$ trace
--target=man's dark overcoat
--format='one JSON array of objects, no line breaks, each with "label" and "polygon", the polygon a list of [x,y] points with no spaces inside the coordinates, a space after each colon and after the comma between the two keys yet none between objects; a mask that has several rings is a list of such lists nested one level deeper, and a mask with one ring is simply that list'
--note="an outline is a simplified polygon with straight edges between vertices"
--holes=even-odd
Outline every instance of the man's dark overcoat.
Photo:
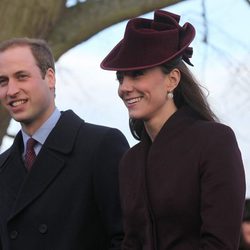
[{"label": "man's dark overcoat", "polygon": [[22,159],[23,144],[21,132],[17,135],[11,148],[0,156],[0,217],[2,250],[105,250],[109,249],[118,250],[123,236],[121,220],[118,185],[118,165],[121,157],[128,148],[128,144],[125,138],[119,130],[86,123],[71,111],[65,111],[62,115],[45,142],[40,151],[30,172],[26,172]]},{"label": "man's dark overcoat", "polygon": [[124,222],[125,237],[122,249],[129,250],[237,250],[238,246],[245,194],[245,183],[244,172],[241,155],[233,131],[227,126],[214,122],[203,121],[192,111],[186,107],[178,110],[165,124],[153,142],[145,135],[140,143],[135,146],[125,154],[120,166],[120,188]]}]

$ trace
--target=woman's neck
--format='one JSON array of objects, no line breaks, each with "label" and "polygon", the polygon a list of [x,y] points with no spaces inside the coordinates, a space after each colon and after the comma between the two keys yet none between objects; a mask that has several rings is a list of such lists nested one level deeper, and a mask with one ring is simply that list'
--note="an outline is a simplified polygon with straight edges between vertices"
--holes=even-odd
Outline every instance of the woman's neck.
[{"label": "woman's neck", "polygon": [[146,121],[144,121],[144,125],[147,132],[152,142],[153,142],[156,137],[163,126],[167,121],[177,110],[177,108],[174,103],[171,105],[170,105],[164,114],[165,115],[159,116],[157,116],[153,119]]}]

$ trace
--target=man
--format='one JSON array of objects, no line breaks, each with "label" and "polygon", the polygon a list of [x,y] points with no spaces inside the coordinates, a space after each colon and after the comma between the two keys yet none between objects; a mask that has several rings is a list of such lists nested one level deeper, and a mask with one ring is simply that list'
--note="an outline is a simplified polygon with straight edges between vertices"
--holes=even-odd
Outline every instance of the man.
[{"label": "man", "polygon": [[[9,112],[12,117],[21,124],[21,130],[17,135],[12,146],[0,156],[0,233],[1,243],[0,250],[89,250],[120,249],[120,243],[123,235],[122,231],[117,176],[119,160],[128,148],[128,144],[125,138],[119,130],[86,123],[71,111],[59,112],[55,105],[54,99],[55,93],[55,78],[54,59],[48,46],[43,40],[23,38],[17,38],[0,43],[0,97],[1,103]],[[30,137],[33,142],[33,146],[26,145]]]}]

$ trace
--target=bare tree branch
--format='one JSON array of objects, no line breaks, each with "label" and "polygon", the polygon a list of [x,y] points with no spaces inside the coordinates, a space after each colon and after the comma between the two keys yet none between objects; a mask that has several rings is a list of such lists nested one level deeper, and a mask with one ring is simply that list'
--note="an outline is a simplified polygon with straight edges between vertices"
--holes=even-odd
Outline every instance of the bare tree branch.
[{"label": "bare tree branch", "polygon": [[0,145],[2,144],[2,140],[3,138],[6,134],[6,132],[10,122],[10,118],[7,112],[3,107],[4,106],[0,105]]},{"label": "bare tree branch", "polygon": [[14,136],[16,135],[12,134],[7,133],[6,136],[13,139],[16,137]]},{"label": "bare tree branch", "polygon": [[206,45],[208,42],[208,28],[207,17],[206,10],[206,6],[205,1],[207,0],[202,0],[202,14],[203,20],[204,32],[203,41]]},{"label": "bare tree branch", "polygon": [[41,1],[33,0],[12,0],[11,2],[7,0],[0,0],[0,7],[1,32],[0,39],[3,40],[10,38],[14,36],[17,37],[21,36],[38,37],[45,38],[57,21],[62,13],[65,9],[65,0],[45,0]]},{"label": "bare tree branch", "polygon": [[162,8],[186,0],[135,0],[112,0],[114,1],[107,0],[91,1],[83,2],[65,10],[59,21],[57,22],[55,27],[47,38],[52,47],[55,57],[58,58],[66,51],[91,37],[98,32],[112,25],[124,20],[144,14],[158,8]]}]

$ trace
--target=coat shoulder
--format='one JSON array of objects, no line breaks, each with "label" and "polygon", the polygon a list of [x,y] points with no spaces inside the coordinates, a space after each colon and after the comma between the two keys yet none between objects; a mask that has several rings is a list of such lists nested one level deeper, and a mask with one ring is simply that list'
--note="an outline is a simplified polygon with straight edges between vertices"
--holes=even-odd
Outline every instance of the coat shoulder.
[{"label": "coat shoulder", "polygon": [[88,133],[88,135],[97,137],[109,133],[114,134],[123,135],[121,131],[116,128],[109,127],[92,123],[86,122],[71,110],[66,110],[68,111],[64,111],[63,114],[64,121],[68,121],[68,124],[69,122],[71,127],[74,126],[79,126],[81,131],[85,133]]},{"label": "coat shoulder", "polygon": [[198,120],[192,127],[192,129],[196,135],[204,138],[210,140],[217,139],[215,138],[228,137],[236,139],[235,138],[235,134],[232,128],[224,124],[217,122],[204,121]]},{"label": "coat shoulder", "polygon": [[109,143],[113,143],[122,144],[127,147],[129,146],[126,138],[122,132],[119,129],[105,126],[101,125],[94,124],[85,122],[80,131],[79,134],[80,135],[84,136],[85,140],[88,140],[92,142],[100,143],[106,141]]},{"label": "coat shoulder", "polygon": [[87,122],[86,122],[73,112],[74,111],[69,110],[64,112],[65,117],[67,117],[66,120],[68,120],[74,127],[79,128],[77,135],[78,140],[82,140],[83,142],[87,142],[92,145],[94,144],[103,143],[104,141],[110,144],[122,145],[126,148],[130,147],[126,138],[122,132],[119,129],[102,125],[95,124]]},{"label": "coat shoulder", "polygon": [[0,155],[0,172],[5,162],[8,158],[10,154],[11,150],[10,148],[8,149],[4,152],[1,154]]}]

